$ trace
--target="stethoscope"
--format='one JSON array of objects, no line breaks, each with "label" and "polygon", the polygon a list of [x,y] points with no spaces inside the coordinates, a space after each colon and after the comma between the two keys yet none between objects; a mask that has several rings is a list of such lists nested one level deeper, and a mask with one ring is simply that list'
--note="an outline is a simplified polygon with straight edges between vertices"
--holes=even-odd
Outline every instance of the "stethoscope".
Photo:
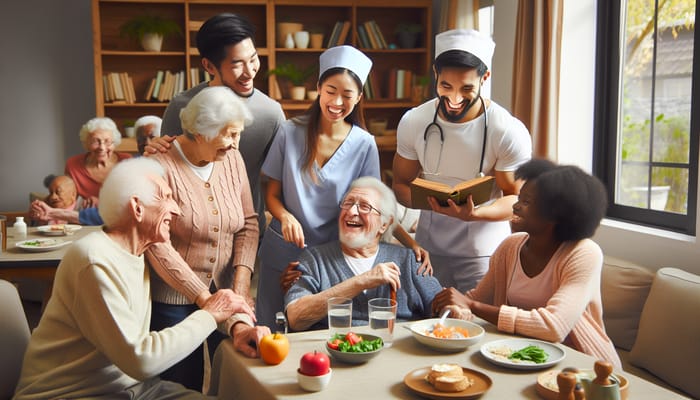
[{"label": "stethoscope", "polygon": [[[424,140],[423,159],[426,166],[423,167],[424,174],[429,175],[439,175],[440,166],[441,162],[444,144],[445,140],[443,131],[437,120],[439,109],[439,103],[436,108],[432,122],[427,125],[424,131]],[[440,137],[440,150],[436,167],[435,172],[428,172],[427,168],[425,168],[427,165],[426,151],[432,127],[436,127]],[[484,123],[482,145],[478,177],[484,177],[483,166],[484,161],[487,135],[487,114],[485,108],[485,104],[482,97],[479,96],[482,112],[484,116]]]}]

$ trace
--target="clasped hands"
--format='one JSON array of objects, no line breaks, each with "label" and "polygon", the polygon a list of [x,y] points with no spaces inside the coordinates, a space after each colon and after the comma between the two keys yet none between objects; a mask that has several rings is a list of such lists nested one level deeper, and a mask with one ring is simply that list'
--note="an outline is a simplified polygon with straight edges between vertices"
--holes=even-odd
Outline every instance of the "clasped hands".
[{"label": "clasped hands", "polygon": [[[255,322],[255,313],[245,297],[235,293],[230,289],[219,289],[205,300],[201,308],[211,314],[218,324],[224,322],[234,314],[241,313],[248,315]],[[258,356],[257,345],[264,336],[270,333],[270,329],[265,326],[251,326],[243,322],[239,322],[234,325],[231,332],[234,348],[248,357],[254,358]]]}]

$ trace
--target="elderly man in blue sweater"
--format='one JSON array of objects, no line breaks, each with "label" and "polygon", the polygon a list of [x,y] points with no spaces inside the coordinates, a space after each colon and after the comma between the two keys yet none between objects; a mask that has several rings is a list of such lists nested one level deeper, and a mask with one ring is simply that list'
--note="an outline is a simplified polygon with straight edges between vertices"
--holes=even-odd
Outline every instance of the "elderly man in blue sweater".
[{"label": "elderly man in blue sweater", "polygon": [[378,179],[371,177],[363,177],[354,181],[340,205],[341,210],[338,221],[339,227],[339,240],[305,250],[300,257],[296,276],[287,274],[286,278],[295,277],[285,296],[285,309],[290,328],[297,331],[311,329],[327,329],[327,300],[332,297],[345,297],[353,299],[352,325],[368,325],[368,301],[373,298],[389,298],[391,290],[396,290],[398,320],[420,319],[431,316],[431,304],[434,297],[442,289],[436,278],[417,273],[419,265],[412,250],[380,241],[384,237],[389,237],[396,222],[396,200],[392,191]]}]

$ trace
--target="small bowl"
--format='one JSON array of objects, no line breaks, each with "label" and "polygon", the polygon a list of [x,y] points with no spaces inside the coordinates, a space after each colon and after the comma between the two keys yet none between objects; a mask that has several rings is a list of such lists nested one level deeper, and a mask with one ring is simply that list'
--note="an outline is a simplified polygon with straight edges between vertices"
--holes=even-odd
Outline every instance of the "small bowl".
[{"label": "small bowl", "polygon": [[[384,345],[380,348],[374,351],[358,353],[354,352],[344,352],[330,348],[327,341],[326,344],[326,349],[330,355],[334,360],[350,364],[360,364],[365,363],[379,354],[379,352],[383,349]],[[360,335],[364,340],[375,340],[381,337],[378,336],[362,333],[358,335]]]},{"label": "small bowl", "polygon": [[322,390],[326,388],[330,382],[332,374],[332,370],[330,367],[328,371],[325,375],[315,376],[304,375],[297,369],[298,382],[301,388],[307,391],[313,392],[317,392]]},{"label": "small bowl", "polygon": [[438,338],[427,335],[426,331],[430,330],[439,321],[439,317],[416,322],[409,326],[415,340],[429,347],[439,350],[453,352],[462,351],[466,349],[470,346],[480,341],[484,335],[484,329],[478,324],[466,320],[447,318],[444,325],[448,327],[460,327],[466,329],[469,333],[469,337],[456,339]]}]

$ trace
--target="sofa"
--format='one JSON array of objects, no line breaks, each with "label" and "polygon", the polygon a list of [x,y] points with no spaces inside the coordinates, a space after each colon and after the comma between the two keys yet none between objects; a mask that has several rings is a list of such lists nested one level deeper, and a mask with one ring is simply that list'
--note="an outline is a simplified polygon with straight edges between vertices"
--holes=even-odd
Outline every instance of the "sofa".
[{"label": "sofa", "polygon": [[700,277],[677,268],[662,268],[655,272],[649,269],[617,258],[605,256],[601,282],[601,293],[606,331],[618,350],[625,372],[638,376],[685,396],[700,398],[700,302]]}]

